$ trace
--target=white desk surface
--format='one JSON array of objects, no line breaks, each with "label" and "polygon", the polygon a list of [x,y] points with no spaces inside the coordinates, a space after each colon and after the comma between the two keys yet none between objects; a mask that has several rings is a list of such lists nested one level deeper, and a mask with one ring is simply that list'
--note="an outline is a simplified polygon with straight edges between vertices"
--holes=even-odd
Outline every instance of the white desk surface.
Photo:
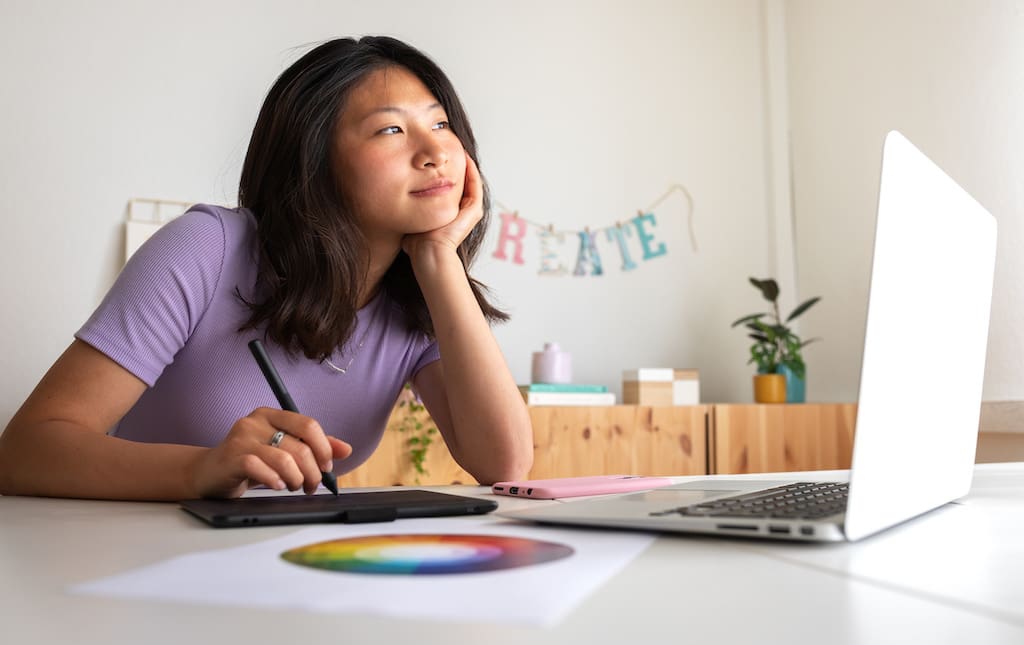
[{"label": "white desk surface", "polygon": [[[582,643],[915,643],[1024,643],[1024,463],[978,465],[970,494],[958,502],[855,544],[815,545],[664,535],[553,628],[537,628],[479,623],[443,623],[352,614],[331,614],[205,606],[69,594],[67,586],[154,563],[176,555],[261,541],[295,531],[296,526],[212,530],[171,504],[0,497],[0,641],[7,643],[260,643],[310,645],[320,643],[509,644]],[[491,497],[485,488],[439,487],[447,491]],[[504,508],[545,502],[496,497]],[[845,477],[842,471],[807,473],[809,480]]]}]

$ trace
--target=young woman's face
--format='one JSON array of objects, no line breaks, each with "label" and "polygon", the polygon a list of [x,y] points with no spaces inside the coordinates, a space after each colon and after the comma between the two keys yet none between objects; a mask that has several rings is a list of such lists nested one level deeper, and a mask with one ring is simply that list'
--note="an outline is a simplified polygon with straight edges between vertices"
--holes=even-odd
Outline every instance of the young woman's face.
[{"label": "young woman's face", "polygon": [[429,231],[443,226],[455,219],[462,196],[467,160],[461,142],[449,127],[445,110],[420,80],[405,68],[394,66],[372,72],[351,90],[340,115],[333,150],[335,179],[353,207],[361,228],[370,240],[400,241],[402,235]]}]

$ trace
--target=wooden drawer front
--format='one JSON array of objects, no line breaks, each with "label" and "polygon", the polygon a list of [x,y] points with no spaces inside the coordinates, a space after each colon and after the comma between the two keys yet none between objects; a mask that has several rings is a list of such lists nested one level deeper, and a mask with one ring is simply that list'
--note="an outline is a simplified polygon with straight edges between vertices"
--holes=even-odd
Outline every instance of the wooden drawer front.
[{"label": "wooden drawer front", "polygon": [[719,404],[714,407],[711,472],[721,474],[833,469],[850,468],[856,413],[856,404],[737,405]]},{"label": "wooden drawer front", "polygon": [[669,406],[661,407],[620,405],[603,407],[576,407],[532,406],[530,412],[534,434],[534,465],[529,476],[534,479],[607,474],[665,475],[690,475],[707,473],[706,433],[710,410],[709,406]]}]

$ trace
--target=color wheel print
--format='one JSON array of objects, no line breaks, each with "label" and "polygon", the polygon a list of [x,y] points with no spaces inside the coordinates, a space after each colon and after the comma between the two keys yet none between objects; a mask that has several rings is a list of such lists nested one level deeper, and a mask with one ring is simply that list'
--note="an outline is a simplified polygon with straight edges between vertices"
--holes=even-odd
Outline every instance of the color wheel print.
[{"label": "color wheel print", "polygon": [[284,560],[299,565],[319,569],[357,573],[421,575],[473,573],[523,567],[562,559],[572,554],[574,549],[566,545],[523,538],[485,535],[429,534],[410,534],[406,535],[377,535],[333,540],[307,545],[286,551],[280,555]]}]

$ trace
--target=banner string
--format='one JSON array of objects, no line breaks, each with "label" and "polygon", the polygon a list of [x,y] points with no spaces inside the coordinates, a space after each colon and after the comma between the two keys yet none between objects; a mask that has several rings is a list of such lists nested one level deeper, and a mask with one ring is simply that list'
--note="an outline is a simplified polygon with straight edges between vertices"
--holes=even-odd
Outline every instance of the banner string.
[{"label": "banner string", "polygon": [[[694,224],[694,203],[691,193],[681,184],[671,184],[666,191],[649,205],[646,210],[638,213],[651,212],[678,191],[684,196],[687,206],[686,218],[688,235],[690,240],[692,250],[696,253],[698,249]],[[580,230],[555,229],[553,224],[543,224],[534,220],[520,216],[518,211],[511,209],[499,202],[495,201],[495,205],[504,212],[511,213],[516,219],[520,219],[529,225],[556,235],[571,234],[578,234]],[[588,226],[584,227],[584,231],[591,233],[624,226],[621,220],[612,225],[592,229]]]}]

